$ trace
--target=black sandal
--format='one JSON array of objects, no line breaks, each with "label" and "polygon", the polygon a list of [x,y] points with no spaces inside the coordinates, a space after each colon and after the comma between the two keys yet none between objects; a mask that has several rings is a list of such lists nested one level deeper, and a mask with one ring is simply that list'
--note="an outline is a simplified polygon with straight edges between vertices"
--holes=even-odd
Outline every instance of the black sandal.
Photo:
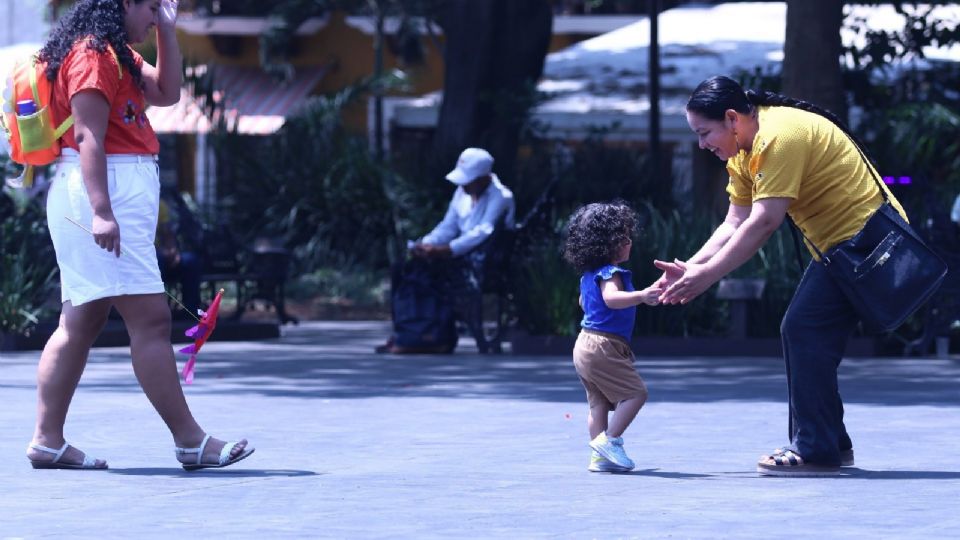
[{"label": "black sandal", "polygon": [[[841,467],[854,467],[855,465],[854,452],[852,448],[845,450],[840,450],[839,454],[841,463],[840,464]],[[778,448],[773,451],[773,454],[761,456],[761,460],[772,456],[773,455],[781,454],[788,450],[787,448]]]},{"label": "black sandal", "polygon": [[836,476],[840,474],[840,466],[830,466],[818,465],[805,462],[802,456],[790,449],[779,449],[771,455],[766,455],[761,457],[757,464],[757,472],[762,475],[771,476],[796,477]]}]

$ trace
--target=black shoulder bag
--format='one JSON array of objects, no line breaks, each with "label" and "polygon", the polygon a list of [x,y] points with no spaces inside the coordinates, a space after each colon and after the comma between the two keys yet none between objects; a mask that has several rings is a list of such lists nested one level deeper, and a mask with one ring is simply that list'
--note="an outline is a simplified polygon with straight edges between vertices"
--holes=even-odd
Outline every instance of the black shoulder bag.
[{"label": "black shoulder bag", "polygon": [[867,331],[891,331],[903,323],[905,319],[929,299],[939,288],[947,272],[946,263],[932,250],[923,241],[890,203],[887,193],[861,150],[857,147],[884,199],[879,208],[868,218],[863,227],[855,236],[838,244],[824,253],[808,239],[804,237],[861,317]]}]

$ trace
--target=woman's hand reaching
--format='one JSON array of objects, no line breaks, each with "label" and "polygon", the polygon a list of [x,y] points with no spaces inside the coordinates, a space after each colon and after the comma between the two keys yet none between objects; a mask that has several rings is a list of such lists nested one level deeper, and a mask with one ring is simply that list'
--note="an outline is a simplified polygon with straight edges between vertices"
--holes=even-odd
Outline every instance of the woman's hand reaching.
[{"label": "woman's hand reaching", "polygon": [[704,292],[718,280],[706,265],[679,261],[672,263],[664,263],[655,260],[655,265],[665,271],[664,275],[676,276],[677,268],[683,273],[678,277],[673,277],[673,282],[665,288],[659,299],[664,304],[686,304]]},{"label": "woman's hand reaching", "polygon": [[673,262],[654,260],[654,265],[659,269],[663,270],[664,274],[653,284],[665,289],[674,283],[683,276],[683,270],[680,265],[683,262],[675,258]]}]

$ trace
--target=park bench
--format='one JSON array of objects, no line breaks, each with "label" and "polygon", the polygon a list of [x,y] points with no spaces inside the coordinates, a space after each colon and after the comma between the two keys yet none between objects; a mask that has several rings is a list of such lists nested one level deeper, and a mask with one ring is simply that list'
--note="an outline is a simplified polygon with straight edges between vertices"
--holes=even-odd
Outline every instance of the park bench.
[{"label": "park bench", "polygon": [[736,338],[744,338],[748,337],[749,317],[749,312],[751,308],[759,303],[766,285],[766,279],[738,278],[725,278],[719,282],[716,295],[718,299],[728,301],[730,305],[730,323],[729,336]]},{"label": "park bench", "polygon": [[204,298],[211,298],[223,284],[232,284],[236,294],[236,308],[231,317],[238,320],[255,301],[262,301],[275,309],[279,323],[284,324],[291,322],[296,324],[300,321],[286,312],[285,297],[285,286],[289,271],[290,253],[278,240],[264,237],[256,238],[250,247],[240,246],[231,232],[226,227],[222,227],[208,236],[216,241],[205,242],[204,270],[201,276],[201,291]]}]

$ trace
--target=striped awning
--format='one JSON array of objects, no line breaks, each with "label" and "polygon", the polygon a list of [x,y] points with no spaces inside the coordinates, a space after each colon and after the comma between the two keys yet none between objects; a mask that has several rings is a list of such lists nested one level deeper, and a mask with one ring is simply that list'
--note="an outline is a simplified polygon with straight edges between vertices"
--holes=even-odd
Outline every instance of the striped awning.
[{"label": "striped awning", "polygon": [[[326,66],[297,68],[295,76],[289,83],[280,84],[258,68],[216,65],[211,67],[215,99],[221,99],[225,102],[222,108],[227,128],[238,133],[262,135],[274,133],[283,125],[286,119],[309,95],[326,72]],[[188,89],[182,89],[180,102],[170,107],[149,107],[146,113],[155,133],[208,133],[215,123],[204,112],[196,97]]]}]

